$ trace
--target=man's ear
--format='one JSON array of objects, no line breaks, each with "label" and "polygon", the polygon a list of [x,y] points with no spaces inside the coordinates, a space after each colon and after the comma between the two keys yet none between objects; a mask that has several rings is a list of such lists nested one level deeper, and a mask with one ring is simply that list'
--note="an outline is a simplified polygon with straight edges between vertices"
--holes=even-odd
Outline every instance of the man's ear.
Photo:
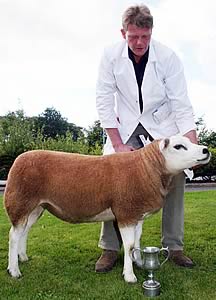
[{"label": "man's ear", "polygon": [[166,148],[167,148],[170,142],[171,141],[167,138],[163,139],[162,139],[159,144],[160,151],[161,151]]},{"label": "man's ear", "polygon": [[126,39],[126,31],[123,29],[121,29],[121,33],[123,38]]}]

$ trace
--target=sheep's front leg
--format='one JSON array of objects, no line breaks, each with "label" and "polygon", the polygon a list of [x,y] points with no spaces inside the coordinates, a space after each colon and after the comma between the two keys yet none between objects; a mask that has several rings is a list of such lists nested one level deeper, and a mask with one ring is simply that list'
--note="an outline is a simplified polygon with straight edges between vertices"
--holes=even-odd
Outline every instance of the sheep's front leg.
[{"label": "sheep's front leg", "polygon": [[129,225],[131,226],[127,226],[123,227],[119,226],[120,233],[122,238],[124,249],[124,262],[123,275],[126,282],[133,283],[137,282],[137,279],[133,271],[132,259],[131,258],[130,253],[134,246],[135,240],[135,231],[136,225]]}]

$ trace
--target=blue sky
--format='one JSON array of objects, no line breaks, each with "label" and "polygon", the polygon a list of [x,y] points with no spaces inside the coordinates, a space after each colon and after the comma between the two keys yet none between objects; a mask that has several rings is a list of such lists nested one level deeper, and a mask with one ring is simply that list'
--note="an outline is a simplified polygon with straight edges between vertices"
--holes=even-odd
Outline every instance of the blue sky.
[{"label": "blue sky", "polygon": [[[1,104],[0,109],[0,115],[4,115],[9,111],[23,109],[28,116],[41,114],[48,107],[53,107],[71,122],[84,127],[91,126],[98,117],[95,107],[95,86],[99,61],[104,47],[121,39],[120,33],[122,12],[131,4],[143,2],[144,1],[110,0],[75,1],[67,0],[0,0],[0,80],[1,84],[0,93]],[[216,2],[212,0],[203,1],[199,0],[156,0],[144,2],[149,6],[154,17],[153,37],[161,42],[174,49],[183,61],[188,87],[188,92],[197,118],[203,116],[208,128],[216,131],[215,113],[216,109],[216,82],[214,74],[216,63],[216,20],[215,16]]]}]

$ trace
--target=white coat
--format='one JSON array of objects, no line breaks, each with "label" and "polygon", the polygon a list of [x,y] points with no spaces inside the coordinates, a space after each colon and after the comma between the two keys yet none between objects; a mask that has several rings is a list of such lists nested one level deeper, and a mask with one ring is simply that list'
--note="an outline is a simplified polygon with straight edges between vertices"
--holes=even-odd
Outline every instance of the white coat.
[{"label": "white coat", "polygon": [[[123,41],[105,49],[99,68],[99,73],[96,91],[96,105],[99,117],[102,127],[107,128],[118,128],[123,142],[125,144],[139,123],[151,134],[154,139],[166,137],[179,133],[183,135],[189,131],[194,130],[196,126],[194,121],[193,110],[187,94],[187,88],[182,64],[179,59],[173,51],[155,40],[150,41],[149,56],[142,83],[143,112],[140,114],[138,87],[133,64],[128,55],[128,44],[124,39]],[[115,152],[108,137],[104,150],[105,154]]]}]

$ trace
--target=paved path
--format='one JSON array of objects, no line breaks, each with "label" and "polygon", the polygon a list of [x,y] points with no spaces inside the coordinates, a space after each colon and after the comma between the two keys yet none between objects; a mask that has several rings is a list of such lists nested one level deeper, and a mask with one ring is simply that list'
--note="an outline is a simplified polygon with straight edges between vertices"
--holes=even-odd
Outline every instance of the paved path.
[{"label": "paved path", "polygon": [[186,184],[185,190],[186,192],[201,191],[216,190],[216,182],[212,183],[190,183]]}]

